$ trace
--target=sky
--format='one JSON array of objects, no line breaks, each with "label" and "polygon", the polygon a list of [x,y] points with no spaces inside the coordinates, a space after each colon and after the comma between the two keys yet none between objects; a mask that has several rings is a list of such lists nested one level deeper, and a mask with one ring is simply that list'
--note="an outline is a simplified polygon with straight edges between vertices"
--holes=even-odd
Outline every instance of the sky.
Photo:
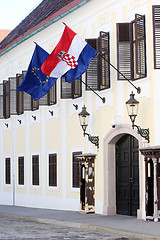
[{"label": "sky", "polygon": [[43,1],[41,0],[0,0],[0,29],[6,29],[11,30],[15,28],[33,9],[41,2]]}]

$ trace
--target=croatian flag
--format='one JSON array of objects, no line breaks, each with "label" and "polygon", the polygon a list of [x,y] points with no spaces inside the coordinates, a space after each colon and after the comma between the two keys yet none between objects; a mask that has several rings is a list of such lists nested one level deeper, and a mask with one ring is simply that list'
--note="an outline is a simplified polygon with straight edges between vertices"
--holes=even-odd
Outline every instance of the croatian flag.
[{"label": "croatian flag", "polygon": [[59,78],[63,76],[67,82],[71,82],[77,79],[87,70],[88,66],[88,65],[93,58],[98,52],[94,49],[86,42],[82,39],[72,30],[66,25],[65,24],[65,28],[60,40],[57,45],[52,52],[44,62],[41,68],[42,72],[48,76],[54,77],[55,78]]}]

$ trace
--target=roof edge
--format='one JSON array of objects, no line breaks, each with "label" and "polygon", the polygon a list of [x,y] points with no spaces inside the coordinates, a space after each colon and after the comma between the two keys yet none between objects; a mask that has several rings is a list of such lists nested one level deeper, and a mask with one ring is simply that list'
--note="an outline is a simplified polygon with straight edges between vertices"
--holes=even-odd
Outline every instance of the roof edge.
[{"label": "roof edge", "polygon": [[92,0],[83,0],[83,1],[79,3],[75,6],[61,14],[57,17],[53,19],[47,23],[37,29],[31,33],[27,35],[23,38],[17,42],[15,43],[11,46],[7,48],[7,49],[0,53],[0,57],[1,56],[13,49],[13,48],[17,46],[23,42],[36,34],[46,28],[52,24],[56,22],[60,19],[64,17],[70,13],[74,11],[88,2]]}]

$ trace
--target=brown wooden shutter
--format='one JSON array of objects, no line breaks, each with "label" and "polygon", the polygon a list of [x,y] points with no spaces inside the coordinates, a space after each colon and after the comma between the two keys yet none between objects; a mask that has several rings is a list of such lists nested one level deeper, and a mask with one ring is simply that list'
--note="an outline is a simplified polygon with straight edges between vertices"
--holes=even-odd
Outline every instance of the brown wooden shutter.
[{"label": "brown wooden shutter", "polygon": [[[118,23],[117,26],[117,63],[117,67],[120,72],[126,77],[130,80],[132,79],[132,72],[131,61],[132,57],[131,48],[131,27],[130,23]],[[123,76],[122,75],[118,73],[118,80],[125,80]]]},{"label": "brown wooden shutter", "polygon": [[32,185],[39,185],[39,156],[37,155],[33,155],[32,158]]},{"label": "brown wooden shutter", "polygon": [[[91,61],[88,66],[88,68],[86,72],[86,84],[91,88],[95,90],[98,90],[99,89],[98,82],[98,56],[95,56]],[[96,50],[97,50],[98,46],[97,48],[98,43],[98,39],[86,39],[86,42]],[[91,89],[87,88],[87,87],[86,85],[86,90],[90,90]]]},{"label": "brown wooden shutter", "polygon": [[[39,109],[39,100],[35,101],[31,96],[32,95],[30,95],[25,92],[24,93],[24,111],[34,111]],[[27,71],[22,71],[22,77],[24,78],[25,75]]]},{"label": "brown wooden shutter", "polygon": [[102,32],[101,30],[100,35],[100,37],[98,39],[98,50],[100,54],[98,57],[98,78],[99,90],[102,90],[110,87],[110,63],[109,65],[110,60],[110,56],[109,41],[109,32]]},{"label": "brown wooden shutter", "polygon": [[[31,105],[31,96],[25,92],[24,93],[24,111],[31,111],[32,110]],[[22,71],[22,81],[24,77],[27,71]]]},{"label": "brown wooden shutter", "polygon": [[53,105],[57,103],[57,89],[56,91],[57,87],[57,84],[55,83],[49,91],[48,94],[48,105]]},{"label": "brown wooden shutter", "polygon": [[79,188],[80,186],[80,182],[79,175],[80,171],[78,170],[80,170],[80,166],[79,159],[76,158],[76,155],[79,155],[83,153],[81,152],[75,152],[73,153],[72,154],[72,163],[73,161],[72,170],[73,174],[72,181],[72,186],[76,188]]},{"label": "brown wooden shutter", "polygon": [[77,98],[82,96],[82,87],[81,76],[80,78],[75,80],[75,81],[72,82],[72,98]]},{"label": "brown wooden shutter", "polygon": [[[136,70],[136,75],[134,75],[134,79],[139,78],[145,77],[146,75],[146,45],[145,28],[145,16],[140,15],[136,14],[135,17],[135,50],[134,48],[133,51],[134,53],[134,49],[136,54],[135,60],[136,60],[134,64],[137,65],[133,68]],[[134,37],[134,34],[133,35]],[[134,72],[135,74],[135,71]]]},{"label": "brown wooden shutter", "polygon": [[45,95],[41,98],[39,100],[39,105],[42,106],[48,105],[48,94]]},{"label": "brown wooden shutter", "polygon": [[57,103],[57,95],[56,86],[56,82],[49,91],[47,95],[48,95],[48,105],[53,105]]},{"label": "brown wooden shutter", "polygon": [[72,98],[72,84],[67,82],[66,82],[64,77],[61,77],[61,99],[67,99]]},{"label": "brown wooden shutter", "polygon": [[156,5],[152,7],[153,17],[153,33],[154,49],[154,68],[156,69],[160,69],[160,5]]},{"label": "brown wooden shutter", "polygon": [[57,154],[49,154],[49,186],[57,186]]},{"label": "brown wooden shutter", "polygon": [[17,115],[17,90],[16,77],[11,77],[9,78],[10,86],[10,114],[13,115]]},{"label": "brown wooden shutter", "polygon": [[39,109],[39,100],[35,101],[31,96],[32,95],[30,95],[25,92],[24,93],[24,111],[34,111]]},{"label": "brown wooden shutter", "polygon": [[24,111],[31,111],[32,110],[31,107],[31,96],[25,92],[24,93]]},{"label": "brown wooden shutter", "polygon": [[0,83],[0,119],[3,119],[4,117],[4,111],[3,110],[4,106],[3,101],[4,101],[3,92],[3,83]]},{"label": "brown wooden shutter", "polygon": [[31,110],[34,111],[39,109],[39,100],[37,100],[35,101],[31,96]]},{"label": "brown wooden shutter", "polygon": [[[22,91],[17,91],[17,114],[20,115],[24,113],[24,92]],[[16,82],[17,88],[21,83],[23,78],[22,74],[16,74]]]},{"label": "brown wooden shutter", "polygon": [[7,184],[11,184],[11,168],[10,164],[11,166],[10,158],[6,158],[5,161],[5,183]]},{"label": "brown wooden shutter", "polygon": [[64,77],[62,77],[61,80],[61,99],[77,98],[82,96],[82,86],[81,77],[78,79],[77,79],[70,83],[66,82]]},{"label": "brown wooden shutter", "polygon": [[4,117],[5,119],[10,118],[10,82],[8,81],[3,81],[3,111]]},{"label": "brown wooden shutter", "polygon": [[22,156],[23,157],[18,157],[18,184],[20,185],[24,185],[24,157]]},{"label": "brown wooden shutter", "polygon": [[56,82],[48,92],[46,95],[39,99],[39,105],[52,105],[56,104],[57,100],[56,91]]}]

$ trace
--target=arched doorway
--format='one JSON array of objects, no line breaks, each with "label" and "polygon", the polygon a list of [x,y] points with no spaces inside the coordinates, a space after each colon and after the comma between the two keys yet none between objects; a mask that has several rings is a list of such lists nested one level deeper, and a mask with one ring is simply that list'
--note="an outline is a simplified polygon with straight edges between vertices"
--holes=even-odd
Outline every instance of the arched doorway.
[{"label": "arched doorway", "polygon": [[126,134],[119,139],[116,144],[116,208],[117,214],[127,215],[132,216],[137,216],[137,209],[139,209],[139,153],[138,148],[139,150],[138,140],[134,137],[132,135]]},{"label": "arched doorway", "polygon": [[[107,133],[104,139],[104,193],[103,214],[109,215],[113,215],[117,213],[116,198],[116,145],[119,140],[124,136],[128,134],[132,136],[136,139],[137,139],[139,144],[139,148],[143,148],[143,140],[141,136],[139,135],[135,129],[132,129],[132,126],[127,124],[120,124],[113,128],[108,132]],[[142,155],[139,150],[139,208],[137,211],[137,218],[142,219],[144,219],[145,215],[145,198],[144,191],[145,193],[144,169],[144,162],[143,155]]]}]

